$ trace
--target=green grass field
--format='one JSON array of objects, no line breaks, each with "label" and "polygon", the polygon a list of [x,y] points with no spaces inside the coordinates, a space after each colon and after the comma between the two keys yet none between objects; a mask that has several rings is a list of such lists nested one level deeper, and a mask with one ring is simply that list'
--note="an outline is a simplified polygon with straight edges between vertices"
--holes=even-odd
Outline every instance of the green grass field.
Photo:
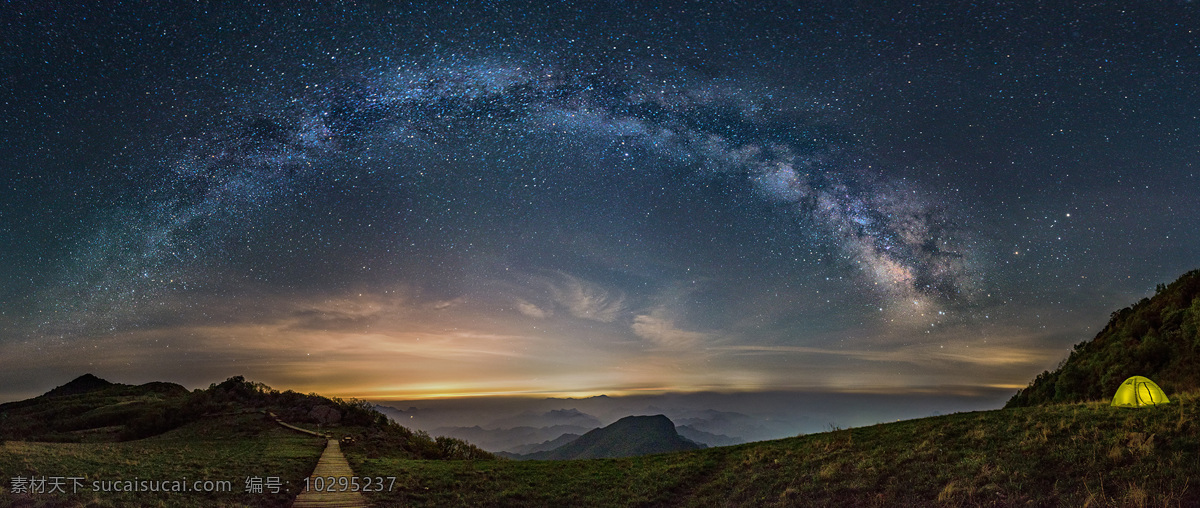
[{"label": "green grass field", "polygon": [[[206,418],[156,437],[134,441],[109,443],[41,443],[9,441],[0,446],[0,506],[196,506],[288,506],[305,478],[312,470],[324,446],[324,440],[281,428],[257,413]],[[162,481],[229,481],[230,491],[218,493],[192,492],[92,492],[92,481],[132,481],[136,479]],[[14,476],[33,477],[84,477],[85,488],[71,495],[71,481],[64,482],[67,493],[18,495],[11,492]],[[245,492],[247,477],[278,477],[289,492],[254,494]]]},{"label": "green grass field", "polygon": [[[1171,405],[1141,409],[1114,408],[1099,402],[954,414],[722,448],[634,458],[569,461],[415,460],[381,457],[361,444],[342,447],[358,476],[397,477],[392,491],[367,495],[376,506],[1120,506],[1195,506],[1200,504],[1200,430],[1196,395],[1182,394]],[[0,506],[288,506],[323,449],[323,440],[278,427],[259,413],[210,417],[153,438],[117,443],[4,443],[0,449]],[[10,492],[12,476],[81,476],[91,480],[218,480],[230,482],[232,493],[121,493],[84,491],[71,495],[17,495]],[[291,492],[246,494],[245,478],[277,476]]]},{"label": "green grass field", "polygon": [[1101,402],[956,414],[700,451],[637,458],[555,462],[481,461],[421,461],[367,458],[350,446],[344,449],[358,475],[397,476],[395,491],[370,495],[376,506],[899,506],[1196,506],[1200,501],[1200,429],[1197,425],[1196,396],[1184,394],[1167,406],[1139,409],[1115,409]]}]

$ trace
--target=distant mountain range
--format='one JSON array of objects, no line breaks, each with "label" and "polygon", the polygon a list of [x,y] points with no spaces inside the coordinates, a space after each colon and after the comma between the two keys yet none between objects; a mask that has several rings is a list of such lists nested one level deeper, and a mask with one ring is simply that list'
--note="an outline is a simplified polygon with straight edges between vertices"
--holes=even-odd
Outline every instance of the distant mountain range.
[{"label": "distant mountain range", "polygon": [[[383,405],[375,405],[375,409],[403,425],[412,425],[421,429],[419,423],[426,423],[424,430],[432,435],[451,437],[467,441],[486,450],[520,455],[550,450],[603,425],[598,417],[573,408],[552,409],[547,411],[526,411],[489,420],[477,419],[479,424],[468,426],[443,425],[428,426],[432,411],[413,407],[403,410]],[[726,429],[741,429],[757,433],[763,431],[757,420],[744,414],[711,410],[686,412],[683,421],[687,424],[676,426],[677,433],[684,438],[706,446],[725,446],[746,443],[746,439],[720,432]],[[549,401],[580,402],[573,399],[545,399]],[[644,408],[647,414],[654,412],[657,408],[651,406]],[[594,399],[608,399],[603,396]]]},{"label": "distant mountain range", "polygon": [[628,416],[606,427],[592,430],[554,449],[521,455],[513,454],[502,454],[509,457],[524,460],[565,460],[626,457],[702,449],[707,447],[682,437],[677,433],[674,423],[664,415],[652,416]]},{"label": "distant mountain range", "polygon": [[585,430],[601,427],[603,423],[596,417],[573,408],[557,409],[539,413],[530,411],[523,412],[519,414],[496,419],[486,424],[486,428],[501,429],[507,428],[526,427],[567,426],[581,428]]},{"label": "distant mountain range", "polygon": [[680,425],[675,428],[680,436],[697,443],[709,446],[728,446],[745,443],[745,439],[707,432],[697,429],[689,425]]},{"label": "distant mountain range", "polygon": [[686,413],[675,420],[680,427],[680,433],[686,435],[691,439],[714,446],[722,446],[747,442],[744,436],[765,436],[773,434],[772,430],[767,428],[763,425],[764,421],[742,413],[708,409]]},{"label": "distant mountain range", "polygon": [[510,457],[515,456],[524,455],[553,450],[569,443],[579,438],[579,434],[566,433],[555,439],[535,444],[523,445],[501,453],[501,455],[505,455]]},{"label": "distant mountain range", "polygon": [[547,427],[533,427],[525,426],[502,429],[485,429],[478,426],[466,427],[440,427],[430,431],[431,435],[452,437],[465,440],[486,450],[522,453],[519,449],[558,439],[564,434],[578,436],[599,427],[599,425],[588,427],[569,425],[554,425]]}]

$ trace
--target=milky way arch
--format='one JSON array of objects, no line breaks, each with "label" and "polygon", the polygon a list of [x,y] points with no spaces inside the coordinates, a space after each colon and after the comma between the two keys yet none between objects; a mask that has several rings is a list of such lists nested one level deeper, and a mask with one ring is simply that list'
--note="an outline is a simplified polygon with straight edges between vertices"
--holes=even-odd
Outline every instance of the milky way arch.
[{"label": "milky way arch", "polygon": [[852,155],[834,133],[804,123],[802,118],[774,113],[763,97],[714,83],[666,84],[629,73],[596,72],[574,73],[554,66],[460,59],[435,65],[414,66],[344,81],[311,86],[313,90],[279,107],[226,121],[206,137],[180,141],[177,153],[165,155],[161,163],[170,168],[145,206],[138,210],[118,210],[90,241],[80,245],[66,284],[92,315],[110,313],[120,302],[161,297],[163,289],[187,284],[183,266],[221,253],[189,233],[211,221],[232,220],[255,212],[268,198],[299,192],[305,181],[321,178],[325,162],[345,156],[380,138],[424,151],[448,136],[467,136],[472,130],[504,125],[570,136],[597,136],[635,143],[652,153],[695,169],[697,176],[716,175],[746,179],[759,198],[790,208],[808,220],[815,238],[840,252],[846,262],[859,266],[860,279],[895,303],[930,301],[949,305],[969,300],[974,278],[969,267],[969,243],[944,207],[932,205],[925,193],[905,182],[885,179]]}]

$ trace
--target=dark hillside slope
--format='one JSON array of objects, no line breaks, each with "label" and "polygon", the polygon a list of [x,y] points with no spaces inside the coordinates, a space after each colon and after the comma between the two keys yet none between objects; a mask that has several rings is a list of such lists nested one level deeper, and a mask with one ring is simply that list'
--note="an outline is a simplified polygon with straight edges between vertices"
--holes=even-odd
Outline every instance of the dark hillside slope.
[{"label": "dark hillside slope", "polygon": [[726,447],[632,458],[568,461],[489,461],[461,462],[350,458],[356,473],[365,476],[404,474],[393,491],[367,493],[374,506],[438,507],[471,506],[541,507],[545,506],[766,507],[907,507],[1200,506],[1200,456],[1200,410],[1196,394],[1179,394],[1172,405],[1140,409],[1114,408],[1103,402],[1052,405],[947,415]]},{"label": "dark hillside slope", "polygon": [[25,400],[0,404],[0,439],[43,441],[111,441],[132,438],[131,425],[142,422],[147,414],[159,414],[176,408],[188,398],[189,392],[182,386],[174,383],[154,382],[137,385],[112,383],[90,374],[85,374],[40,396]]},{"label": "dark hillside slope", "polygon": [[80,394],[103,389],[114,386],[114,384],[106,380],[99,378],[92,374],[87,373],[61,386],[55,388],[43,395],[46,397],[53,397]]},{"label": "dark hillside slope", "polygon": [[41,396],[0,405],[0,441],[63,442],[108,442],[137,440],[160,435],[191,424],[237,414],[251,414],[273,424],[267,413],[276,415],[284,421],[310,429],[320,428],[344,436],[350,436],[372,455],[428,459],[491,459],[492,455],[464,441],[445,437],[433,438],[423,432],[415,432],[397,424],[365,402],[275,390],[237,375],[203,390],[190,391],[175,383],[153,382],[135,386],[111,382],[86,374]]},{"label": "dark hillside slope", "polygon": [[701,449],[702,446],[679,436],[673,423],[665,415],[631,416],[623,418],[606,427],[590,431],[563,446],[548,451],[529,454],[520,458],[542,460],[563,460],[625,457]]},{"label": "dark hillside slope", "polygon": [[1122,381],[1133,375],[1144,375],[1158,384],[1169,394],[1200,389],[1200,270],[1192,270],[1169,285],[1159,285],[1153,297],[1143,299],[1132,306],[1112,313],[1108,325],[1091,340],[1077,344],[1068,358],[1053,372],[1045,371],[1010,399],[1006,408],[1110,398]]}]

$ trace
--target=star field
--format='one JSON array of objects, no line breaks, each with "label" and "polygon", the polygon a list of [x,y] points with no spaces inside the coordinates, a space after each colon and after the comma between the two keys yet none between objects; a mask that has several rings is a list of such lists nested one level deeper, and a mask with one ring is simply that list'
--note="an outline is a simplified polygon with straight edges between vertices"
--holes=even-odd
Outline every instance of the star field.
[{"label": "star field", "polygon": [[0,212],[0,345],[12,394],[82,370],[120,370],[138,378],[204,382],[231,374],[352,396],[789,390],[905,392],[950,385],[985,398],[1010,392],[1099,330],[1108,314],[1196,265],[1200,257],[1196,207],[1200,31],[1193,4],[1039,6],[887,3],[875,6],[679,3],[654,7],[510,4],[331,4],[315,7],[177,5],[97,7],[11,6],[0,18],[4,26],[3,198]]}]

